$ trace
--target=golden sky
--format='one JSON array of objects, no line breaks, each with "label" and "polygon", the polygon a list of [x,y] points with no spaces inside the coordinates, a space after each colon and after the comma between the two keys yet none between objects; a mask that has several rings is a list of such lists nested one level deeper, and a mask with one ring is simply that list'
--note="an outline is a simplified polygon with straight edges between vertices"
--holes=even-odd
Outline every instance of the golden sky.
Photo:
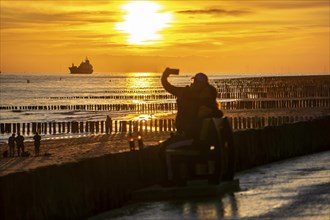
[{"label": "golden sky", "polygon": [[2,73],[69,73],[68,67],[73,63],[78,64],[87,56],[93,65],[95,73],[130,72],[161,72],[166,66],[178,68],[184,73],[205,72],[209,74],[216,73],[258,73],[262,74],[283,73],[329,73],[329,0],[244,0],[192,1],[188,0],[146,1],[137,1],[59,0],[55,1],[39,0],[30,1],[0,0],[1,31],[0,36],[0,65]]}]

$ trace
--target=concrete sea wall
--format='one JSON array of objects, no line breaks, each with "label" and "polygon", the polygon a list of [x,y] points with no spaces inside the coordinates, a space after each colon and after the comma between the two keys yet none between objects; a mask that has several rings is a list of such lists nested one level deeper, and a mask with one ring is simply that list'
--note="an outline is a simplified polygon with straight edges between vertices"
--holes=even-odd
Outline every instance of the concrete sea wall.
[{"label": "concrete sea wall", "polygon": [[[159,149],[155,147],[151,147],[144,150],[107,155],[96,158],[86,159],[76,163],[70,163],[39,168],[28,172],[15,173],[0,177],[0,219],[81,219],[122,205],[130,199],[130,195],[133,190],[152,185],[160,181],[160,172]],[[236,151],[235,165],[237,171],[283,159],[325,150],[330,150],[330,116],[319,119],[278,126],[272,126],[261,129],[251,129],[234,132],[234,140]]]}]

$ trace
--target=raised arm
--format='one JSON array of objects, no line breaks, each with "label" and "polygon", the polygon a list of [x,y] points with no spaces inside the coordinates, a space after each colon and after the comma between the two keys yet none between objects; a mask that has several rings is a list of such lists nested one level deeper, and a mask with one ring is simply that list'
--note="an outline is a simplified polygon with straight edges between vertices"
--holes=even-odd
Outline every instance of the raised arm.
[{"label": "raised arm", "polygon": [[179,96],[182,91],[183,87],[177,87],[172,85],[168,82],[168,78],[170,74],[169,68],[166,68],[163,73],[161,79],[161,80],[162,85],[166,91],[174,95],[175,96]]}]

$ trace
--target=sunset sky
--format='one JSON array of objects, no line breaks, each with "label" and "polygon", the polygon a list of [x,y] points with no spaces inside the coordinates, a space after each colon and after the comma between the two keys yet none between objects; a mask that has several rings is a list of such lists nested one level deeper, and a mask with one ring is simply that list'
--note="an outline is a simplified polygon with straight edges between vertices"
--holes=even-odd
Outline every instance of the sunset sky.
[{"label": "sunset sky", "polygon": [[258,73],[262,74],[283,73],[329,73],[329,0],[261,0],[191,1],[185,0],[177,1],[134,1],[62,0],[54,1],[36,0],[32,1],[0,0],[1,36],[0,53],[1,51],[0,67],[2,73],[69,73],[68,67],[73,63],[79,65],[87,56],[93,65],[95,73],[130,72],[161,72],[166,66],[178,68],[185,73],[193,73],[201,71],[208,73]]}]

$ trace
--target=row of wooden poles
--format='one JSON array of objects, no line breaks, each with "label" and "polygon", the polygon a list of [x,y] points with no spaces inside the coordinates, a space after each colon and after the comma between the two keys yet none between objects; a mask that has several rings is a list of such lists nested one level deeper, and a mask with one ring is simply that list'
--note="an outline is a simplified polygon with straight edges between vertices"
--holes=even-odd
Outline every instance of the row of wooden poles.
[{"label": "row of wooden poles", "polygon": [[[220,99],[257,99],[274,98],[278,99],[283,98],[287,99],[292,98],[301,98],[306,97],[310,98],[329,97],[330,95],[330,90],[322,93],[314,93],[303,95],[301,91],[289,92],[280,92],[276,95],[273,95],[272,92],[243,92],[245,93],[239,92],[222,92],[218,91],[217,96]],[[174,95],[168,94],[164,91],[162,92],[165,94],[134,94],[130,95],[126,94],[120,95],[103,95],[95,96],[97,95],[79,96],[67,96],[47,97],[43,97],[44,99],[61,100],[84,99],[102,99],[125,100],[172,100],[176,98]]]},{"label": "row of wooden poles", "polygon": [[[174,119],[153,119],[149,120],[130,120],[128,121],[112,120],[108,122],[104,121],[90,121],[80,122],[76,121],[62,122],[45,122],[23,123],[0,123],[0,134],[16,133],[27,134],[27,135],[34,134],[38,131],[41,134],[87,133],[109,133],[146,132],[157,132],[168,131],[166,132],[176,131]],[[316,117],[308,116],[291,116],[265,117],[259,117],[228,117],[233,130],[241,129],[262,128],[269,126],[275,126],[292,123],[299,121],[304,121],[312,119]]]},{"label": "row of wooden poles", "polygon": [[213,80],[213,84],[216,86],[221,98],[289,98],[317,97],[330,97],[330,75],[322,75],[320,76],[316,76],[272,77],[241,78],[235,79],[219,79]]},{"label": "row of wooden poles", "polygon": [[28,106],[0,106],[0,110],[15,110],[19,111],[38,110],[70,110],[103,111],[129,111],[144,112],[155,111],[159,110],[164,111],[175,110],[176,108],[176,103],[141,103],[137,104],[95,104],[73,105],[50,105]]},{"label": "row of wooden poles", "polygon": [[254,98],[270,98],[274,99],[283,98],[293,98],[316,97],[330,97],[330,85],[318,87],[315,86],[311,87],[292,87],[292,85],[288,85],[284,87],[275,87],[271,86],[267,87],[251,86],[234,86],[222,87],[220,84],[217,89],[218,94],[218,98],[231,98],[235,99]]},{"label": "row of wooden poles", "polygon": [[[330,88],[325,88],[325,87],[309,89],[301,90],[297,89],[297,88],[287,91],[287,87],[283,88],[283,91],[277,91],[273,88],[266,89],[252,88],[245,89],[245,87],[239,88],[235,88],[231,87],[221,87],[217,88],[217,97],[221,99],[237,99],[252,98],[256,99],[263,98],[293,98],[316,97],[330,97]],[[64,96],[42,97],[45,99],[63,100],[64,99],[116,99],[124,100],[128,99],[139,100],[156,100],[171,99],[175,99],[174,95],[168,94],[163,88],[158,90],[132,90],[134,91],[127,90],[123,90],[116,93],[123,93],[121,94],[102,95],[96,96],[97,95],[79,96]],[[149,94],[142,94],[147,93]]]},{"label": "row of wooden poles", "polygon": [[105,99],[124,100],[160,100],[175,99],[175,96],[170,94],[165,94],[165,92],[166,91],[162,91],[164,94],[148,94],[146,95],[142,94],[126,95],[128,94],[122,95],[106,95],[96,96],[92,95],[86,96],[69,96],[49,97],[45,97],[45,99],[53,99],[57,100],[70,99]]},{"label": "row of wooden poles", "polygon": [[255,91],[244,91],[244,92],[237,89],[233,90],[233,92],[224,92],[220,91],[223,89],[218,89],[218,93],[217,97],[221,99],[244,99],[248,98],[257,99],[263,98],[274,99],[279,99],[283,98],[287,99],[291,98],[320,97],[329,97],[330,95],[330,88],[326,89],[321,88],[320,91],[316,90],[317,91],[298,91],[300,90],[292,91],[259,91],[261,92]]},{"label": "row of wooden poles", "polygon": [[[330,97],[330,76],[318,76],[306,77],[300,76],[298,77],[265,77],[249,78],[227,79],[220,79],[210,80],[211,84],[217,87],[218,98],[223,99],[235,99],[258,98],[269,98],[273,99],[282,98],[294,98],[317,97]],[[143,88],[123,89],[104,91],[103,93],[111,94],[112,95],[92,96],[94,95],[84,96],[75,96],[71,97],[67,96],[57,97],[44,97],[48,99],[123,99],[146,100],[176,99],[175,97],[169,94],[160,86],[154,86],[147,89]]]},{"label": "row of wooden poles", "polygon": [[[301,89],[287,85],[287,86],[280,89],[278,87],[274,88],[274,87],[259,88],[259,86],[250,86],[247,88],[244,86],[237,87],[231,86],[220,86],[217,89],[217,98],[222,99],[288,99],[307,98],[311,98],[330,97],[330,86],[313,87],[301,88]],[[101,95],[75,96],[65,96],[43,97],[44,99],[61,100],[84,99],[102,99],[125,100],[172,100],[177,97],[167,93],[163,88],[159,90],[134,90],[132,91],[128,90],[124,90],[117,92],[122,94]],[[142,94],[147,93],[149,94]]]},{"label": "row of wooden poles", "polygon": [[[302,89],[292,88],[288,90],[291,86],[286,87],[279,91],[273,88],[265,89],[266,88],[252,87],[247,88],[243,87],[241,88],[223,87],[219,86],[217,89],[217,97],[221,99],[256,99],[265,98],[276,99],[283,98],[287,99],[292,98],[307,98],[330,97],[330,86],[326,87]],[[123,94],[99,95],[77,96],[64,96],[42,97],[45,99],[63,100],[72,99],[105,99],[124,100],[128,99],[133,100],[154,100],[175,99],[176,97],[168,93],[163,89],[158,90],[144,90],[142,93],[142,90],[132,90],[134,91],[127,90],[119,91]]]},{"label": "row of wooden poles", "polygon": [[[50,105],[28,106],[0,106],[0,110],[26,111],[41,110],[73,110],[96,111],[132,111],[141,112],[164,111],[172,111],[177,109],[176,103],[142,103],[136,104],[96,104],[74,105]],[[267,100],[256,100],[252,99],[248,100],[222,101],[220,101],[221,108],[226,110],[247,109],[271,109],[286,108],[284,109],[293,108],[310,108],[319,107],[326,108],[330,107],[330,97],[325,97],[323,98],[301,99],[289,99]]]},{"label": "row of wooden poles", "polygon": [[249,100],[227,101],[222,101],[220,102],[221,106],[221,108],[225,110],[248,109],[281,109],[304,108],[316,108],[314,107],[329,108],[330,106],[330,98],[328,97],[323,97],[325,98],[302,99],[288,99],[266,100]]},{"label": "row of wooden poles", "polygon": [[104,121],[90,121],[80,122],[76,121],[60,122],[43,122],[21,123],[0,123],[0,134],[13,133],[30,134],[30,132],[35,133],[38,131],[41,134],[52,134],[75,133],[110,133],[135,132],[139,131],[144,132],[171,131],[175,131],[174,119],[153,119],[149,120],[131,120],[127,121],[117,120],[112,120],[108,122]]}]

